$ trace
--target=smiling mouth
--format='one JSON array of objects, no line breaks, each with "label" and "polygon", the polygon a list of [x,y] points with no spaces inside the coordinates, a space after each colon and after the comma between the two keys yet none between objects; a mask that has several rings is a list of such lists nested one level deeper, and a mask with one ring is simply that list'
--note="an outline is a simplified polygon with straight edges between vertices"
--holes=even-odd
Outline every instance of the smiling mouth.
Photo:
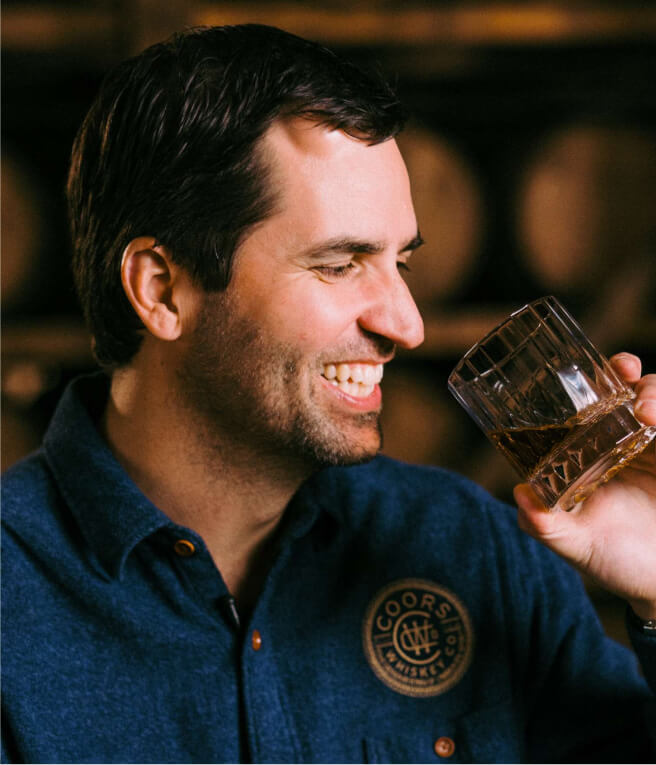
[{"label": "smiling mouth", "polygon": [[342,363],[334,364],[325,364],[322,374],[331,384],[347,394],[359,398],[366,398],[373,392],[376,385],[383,379],[383,364],[351,363]]}]

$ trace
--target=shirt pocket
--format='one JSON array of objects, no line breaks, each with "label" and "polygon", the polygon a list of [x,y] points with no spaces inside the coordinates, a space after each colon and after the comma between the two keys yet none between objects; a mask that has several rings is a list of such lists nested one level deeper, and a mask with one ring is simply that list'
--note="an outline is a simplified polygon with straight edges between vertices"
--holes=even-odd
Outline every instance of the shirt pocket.
[{"label": "shirt pocket", "polygon": [[510,701],[476,710],[456,718],[437,717],[427,726],[424,718],[415,728],[408,726],[393,735],[366,738],[363,743],[366,763],[503,763],[520,762],[523,748],[520,730]]}]

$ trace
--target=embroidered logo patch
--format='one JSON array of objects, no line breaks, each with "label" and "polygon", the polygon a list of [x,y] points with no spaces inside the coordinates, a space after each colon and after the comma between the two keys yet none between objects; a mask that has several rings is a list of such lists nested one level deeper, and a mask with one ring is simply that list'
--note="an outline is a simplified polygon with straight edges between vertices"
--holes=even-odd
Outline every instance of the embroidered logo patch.
[{"label": "embroidered logo patch", "polygon": [[469,666],[473,653],[473,633],[468,613],[457,597],[448,590],[429,581],[417,579],[406,579],[393,582],[377,593],[367,608],[363,626],[364,651],[372,670],[385,685],[402,694],[417,697],[435,696],[445,692],[459,681]]}]

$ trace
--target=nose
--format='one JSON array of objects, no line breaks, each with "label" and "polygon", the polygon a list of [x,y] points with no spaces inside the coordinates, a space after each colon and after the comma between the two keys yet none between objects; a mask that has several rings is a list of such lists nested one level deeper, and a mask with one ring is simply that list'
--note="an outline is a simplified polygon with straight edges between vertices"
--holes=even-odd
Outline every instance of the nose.
[{"label": "nose", "polygon": [[357,323],[363,330],[387,338],[397,346],[407,349],[411,349],[420,345],[424,339],[424,324],[418,309],[407,285],[395,268],[393,274],[383,280],[377,285],[376,290],[366,308],[361,313]]}]

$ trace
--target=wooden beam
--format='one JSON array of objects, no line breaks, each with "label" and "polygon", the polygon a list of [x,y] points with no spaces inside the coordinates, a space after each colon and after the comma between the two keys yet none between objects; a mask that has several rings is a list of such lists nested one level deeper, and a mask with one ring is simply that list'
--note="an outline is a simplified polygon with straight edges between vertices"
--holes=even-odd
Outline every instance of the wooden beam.
[{"label": "wooden beam", "polygon": [[2,361],[8,364],[11,360],[29,358],[52,363],[70,363],[80,365],[93,364],[90,336],[81,319],[69,318],[58,316],[43,320],[34,318],[16,325],[4,326],[2,334]]},{"label": "wooden beam", "polygon": [[279,26],[302,36],[334,43],[359,45],[378,44],[466,44],[470,45],[552,43],[588,41],[656,39],[656,9],[631,7],[572,7],[543,3],[464,4],[454,7],[405,6],[401,9],[353,9],[299,5],[292,3],[259,3],[199,2],[190,9],[190,23],[216,25],[255,22]]},{"label": "wooden beam", "polygon": [[65,8],[60,6],[40,5],[21,5],[5,7],[2,11],[2,47],[4,51],[43,52],[78,51],[91,55],[95,53],[105,54],[112,51],[115,40],[115,16],[111,11],[97,8],[93,9],[86,9],[78,7]]},{"label": "wooden beam", "polygon": [[49,4],[29,4],[5,7],[2,13],[2,45],[5,50],[44,51],[78,50],[92,56],[115,49],[118,30],[137,19],[139,42],[150,42],[186,25],[216,25],[254,22],[274,25],[313,39],[345,45],[499,45],[656,40],[656,8],[616,6],[597,7],[540,3],[469,3],[452,7],[406,6],[402,8],[355,8],[333,7],[328,4],[314,6],[285,2],[207,2],[162,4],[149,0],[131,0],[113,10]]}]

